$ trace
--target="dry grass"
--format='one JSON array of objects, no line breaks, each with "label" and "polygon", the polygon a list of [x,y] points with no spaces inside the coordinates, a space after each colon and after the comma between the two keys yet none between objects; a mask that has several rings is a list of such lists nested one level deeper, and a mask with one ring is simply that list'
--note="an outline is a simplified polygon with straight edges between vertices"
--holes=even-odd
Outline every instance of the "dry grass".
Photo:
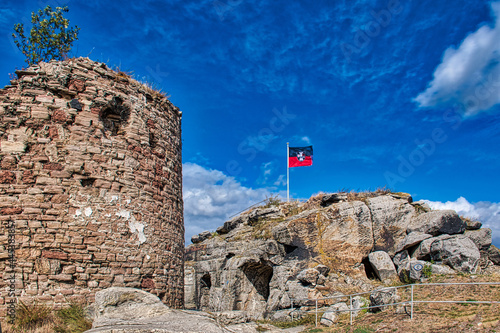
[{"label": "dry grass", "polygon": [[90,329],[92,325],[91,321],[85,318],[84,308],[84,304],[80,304],[74,303],[62,309],[54,310],[48,306],[41,304],[25,304],[21,302],[18,304],[16,316],[14,324],[9,323],[5,321],[1,323],[2,333],[80,333]]},{"label": "dry grass", "polygon": [[[341,316],[335,326],[329,328],[323,327],[316,328],[312,327],[303,332],[414,332],[418,333],[431,332],[500,332],[500,304],[469,304],[423,303],[414,305],[414,317],[412,321],[402,306],[396,314],[396,308],[389,308],[383,312],[375,313],[366,312],[354,319],[354,324],[350,326],[348,316]],[[500,301],[500,286],[482,286],[464,285],[462,286],[446,286],[414,287],[415,300],[442,300],[473,301]],[[500,274],[478,276],[473,279],[469,276],[464,275],[452,276],[435,276],[428,282],[500,282]],[[402,300],[409,300],[409,289],[405,292],[398,292]],[[406,306],[406,311],[410,313],[410,306]]]}]

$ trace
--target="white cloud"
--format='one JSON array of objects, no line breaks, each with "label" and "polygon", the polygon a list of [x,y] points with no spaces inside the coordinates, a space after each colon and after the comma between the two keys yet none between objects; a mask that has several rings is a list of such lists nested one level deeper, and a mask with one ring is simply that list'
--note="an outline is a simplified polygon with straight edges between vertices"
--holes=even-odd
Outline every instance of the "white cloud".
[{"label": "white cloud", "polygon": [[451,46],[444,52],[442,63],[435,69],[434,78],[426,90],[418,95],[414,100],[422,107],[445,106],[460,106],[465,116],[473,115],[479,112],[488,110],[500,103],[500,1],[491,4],[495,20],[493,27],[485,25],[467,36],[458,48]]},{"label": "white cloud", "polygon": [[431,208],[440,210],[451,209],[456,211],[459,215],[476,219],[482,222],[484,228],[490,228],[492,231],[493,243],[498,247],[500,247],[500,203],[484,202],[486,201],[479,202],[472,204],[467,201],[464,197],[460,197],[456,201],[438,202],[424,200]]},{"label": "white cloud", "polygon": [[184,214],[186,234],[186,239],[188,243],[192,236],[202,231],[207,230],[213,231],[224,223],[228,217],[241,211],[271,195],[267,189],[254,189],[245,187],[234,178],[226,175],[220,171],[205,168],[197,164],[191,163],[185,163],[183,166],[183,186]]}]

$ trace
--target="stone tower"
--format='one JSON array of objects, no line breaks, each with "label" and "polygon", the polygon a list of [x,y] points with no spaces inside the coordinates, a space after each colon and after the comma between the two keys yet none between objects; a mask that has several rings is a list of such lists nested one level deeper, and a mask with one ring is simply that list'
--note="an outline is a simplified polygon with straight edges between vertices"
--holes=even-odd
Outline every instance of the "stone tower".
[{"label": "stone tower", "polygon": [[6,314],[6,304],[13,295],[25,303],[35,299],[49,304],[58,305],[84,299],[91,302],[96,291],[112,286],[120,286],[140,288],[158,295],[168,306],[183,307],[183,269],[184,235],[182,189],[181,133],[181,112],[162,94],[134,80],[124,73],[110,70],[105,64],[82,58],[61,62],[53,61],[16,72],[18,78],[0,91],[0,273],[0,317]]}]

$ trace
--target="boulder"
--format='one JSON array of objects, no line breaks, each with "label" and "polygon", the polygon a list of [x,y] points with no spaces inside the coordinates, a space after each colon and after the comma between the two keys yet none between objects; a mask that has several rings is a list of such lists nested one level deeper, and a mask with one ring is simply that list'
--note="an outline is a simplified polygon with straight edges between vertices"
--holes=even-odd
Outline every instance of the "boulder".
[{"label": "boulder", "polygon": [[205,231],[197,235],[192,236],[191,241],[194,245],[195,244],[202,242],[207,239],[209,239],[212,235],[210,231]]},{"label": "boulder", "polygon": [[318,298],[323,296],[313,288],[306,287],[302,285],[299,281],[287,281],[285,289],[286,287],[287,294],[293,301],[294,306],[303,306],[312,303],[308,300]]},{"label": "boulder", "polygon": [[415,217],[412,221],[407,230],[408,234],[414,231],[430,234],[436,236],[443,234],[459,234],[465,232],[465,224],[456,212],[452,210],[438,210],[421,214]]},{"label": "boulder", "polygon": [[317,269],[313,268],[309,268],[300,272],[297,276],[297,279],[304,285],[316,285],[316,283],[320,274],[320,273]]},{"label": "boulder", "polygon": [[465,218],[464,221],[466,225],[466,230],[477,230],[481,228],[482,227],[482,223],[479,221],[474,221],[467,218]]},{"label": "boulder", "polygon": [[401,193],[401,198],[395,197],[391,195],[387,195],[369,198],[367,202],[371,215],[374,245],[371,251],[377,251],[381,250],[387,252],[391,257],[395,254],[397,245],[405,238],[407,234],[406,230],[412,219],[415,214],[415,209],[412,205],[408,203],[409,199],[409,195]]},{"label": "boulder", "polygon": [[424,271],[425,267],[430,264],[424,261],[418,260],[411,260],[406,262],[398,267],[398,274],[401,280],[406,283],[420,281],[425,278]]},{"label": "boulder", "polygon": [[487,251],[489,259],[490,260],[496,265],[500,265],[500,250],[496,247],[493,245],[491,245],[488,249]]},{"label": "boulder", "polygon": [[418,200],[420,201],[416,201],[412,202],[412,205],[419,211],[425,212],[429,212],[432,211],[431,207],[427,204],[428,203],[422,200]]},{"label": "boulder", "polygon": [[413,201],[413,200],[412,196],[408,193],[401,192],[397,192],[395,193],[389,193],[388,195],[392,197],[397,199],[401,199],[406,201],[411,204]]},{"label": "boulder", "polygon": [[286,310],[281,310],[272,312],[268,318],[269,319],[276,322],[287,322],[292,320],[291,315],[292,310],[288,309],[284,309]]},{"label": "boulder", "polygon": [[225,222],[224,222],[223,226],[220,227],[216,230],[218,234],[224,234],[228,233],[236,228],[240,225],[245,223],[248,222],[248,216],[244,214],[243,215],[239,215]]},{"label": "boulder", "polygon": [[314,267],[314,269],[318,270],[320,274],[326,277],[327,277],[331,269],[324,265],[318,265]]},{"label": "boulder", "polygon": [[373,291],[370,295],[370,305],[375,307],[369,310],[372,312],[377,312],[382,311],[386,309],[383,305],[399,302],[400,298],[397,294],[397,289],[392,287],[387,288],[382,286],[382,288],[378,288]]},{"label": "boulder", "polygon": [[330,193],[332,194],[327,194],[322,197],[321,202],[321,206],[325,207],[338,202],[347,201],[347,193]]},{"label": "boulder", "polygon": [[475,230],[466,230],[464,234],[466,236],[472,240],[475,244],[479,250],[487,250],[490,246],[492,242],[492,233],[491,229],[487,228],[481,228],[483,229]]},{"label": "boulder", "polygon": [[445,239],[434,241],[431,246],[430,251],[431,258],[435,261],[441,261],[454,269],[466,273],[473,273],[476,271],[480,257],[480,252],[472,240],[464,235],[458,235]]},{"label": "boulder", "polygon": [[341,302],[333,305],[327,308],[321,318],[320,322],[322,325],[329,326],[329,327],[333,325],[337,319],[339,315],[343,312],[348,313],[349,308],[346,303]]},{"label": "boulder", "polygon": [[425,260],[429,261],[430,259],[431,246],[434,242],[450,238],[453,236],[449,235],[442,235],[440,236],[434,237],[423,240],[415,250],[412,254],[411,257],[418,260]]},{"label": "boulder", "polygon": [[283,212],[281,211],[280,207],[274,206],[267,208],[257,208],[251,211],[248,216],[249,222],[249,223],[253,225],[254,224],[261,220],[270,220],[274,219],[283,218],[284,216]]},{"label": "boulder", "polygon": [[92,329],[85,332],[92,333],[138,333],[142,332],[171,333],[191,332],[196,333],[221,333],[229,331],[222,328],[212,319],[202,313],[191,313],[186,311],[172,310],[163,304],[157,296],[138,289],[130,288],[113,287],[96,292],[95,303],[90,307],[89,311],[93,318],[93,322]]},{"label": "boulder", "polygon": [[426,239],[431,238],[432,238],[432,235],[416,231],[409,233],[398,246],[396,250],[396,252],[400,252],[407,249],[419,244],[421,242]]},{"label": "boulder", "polygon": [[317,285],[323,285],[327,282],[327,278],[321,274],[318,277],[316,284]]},{"label": "boulder", "polygon": [[368,255],[369,260],[376,274],[381,281],[389,281],[397,279],[397,273],[394,265],[390,257],[386,252],[382,251],[375,251]]},{"label": "boulder", "polygon": [[403,264],[409,261],[411,259],[407,250],[405,250],[397,253],[396,253],[393,259],[393,262],[396,267],[398,267]]},{"label": "boulder", "polygon": [[431,264],[431,273],[434,274],[443,275],[452,274],[456,274],[457,272],[448,266],[447,265]]}]

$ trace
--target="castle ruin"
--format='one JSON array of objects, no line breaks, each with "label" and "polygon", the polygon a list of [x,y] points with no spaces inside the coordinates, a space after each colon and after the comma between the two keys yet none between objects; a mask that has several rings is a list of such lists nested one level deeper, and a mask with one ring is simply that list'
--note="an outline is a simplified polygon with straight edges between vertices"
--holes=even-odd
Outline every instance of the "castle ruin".
[{"label": "castle ruin", "polygon": [[[92,301],[96,291],[113,286],[140,288],[157,295],[170,307],[183,307],[183,265],[184,243],[181,143],[181,112],[162,94],[132,79],[125,73],[111,70],[104,64],[83,58],[59,62],[41,63],[26,70],[15,71],[18,77],[0,91],[0,254],[0,318],[6,315],[7,305],[12,296],[26,303],[36,300],[57,307],[73,301]],[[14,251],[9,254],[9,245]]]}]

